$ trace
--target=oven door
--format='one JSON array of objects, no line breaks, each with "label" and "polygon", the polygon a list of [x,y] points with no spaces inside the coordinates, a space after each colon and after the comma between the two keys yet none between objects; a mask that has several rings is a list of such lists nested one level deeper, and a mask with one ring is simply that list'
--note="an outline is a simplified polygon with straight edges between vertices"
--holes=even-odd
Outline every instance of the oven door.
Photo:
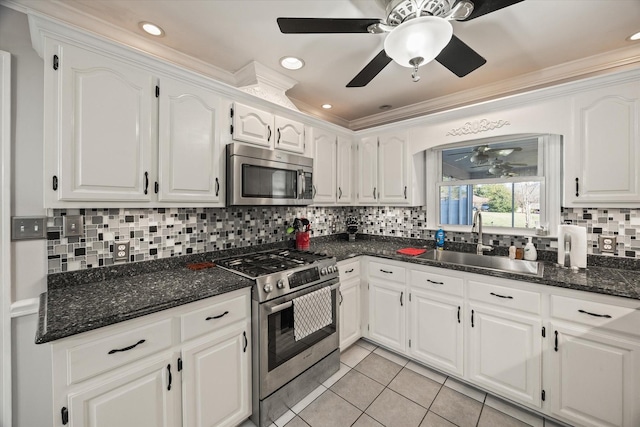
[{"label": "oven door", "polygon": [[[260,400],[265,398],[300,374],[339,347],[339,340],[338,327],[339,322],[338,293],[339,281],[335,279],[261,304],[259,308],[259,316],[260,339],[259,350]],[[293,305],[294,299],[327,286],[331,287],[331,323],[297,341],[294,335],[295,326]]]}]

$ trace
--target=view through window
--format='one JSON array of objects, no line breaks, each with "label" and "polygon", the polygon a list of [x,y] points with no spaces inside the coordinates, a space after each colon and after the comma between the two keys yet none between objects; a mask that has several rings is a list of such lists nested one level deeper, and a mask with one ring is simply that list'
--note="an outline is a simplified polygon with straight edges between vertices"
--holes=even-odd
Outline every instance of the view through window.
[{"label": "view through window", "polygon": [[472,225],[474,211],[482,211],[484,226],[534,229],[541,225],[541,202],[544,198],[544,177],[542,163],[542,151],[538,137],[520,140],[448,149],[441,150],[441,173],[438,185],[440,198],[439,223],[445,225]]}]

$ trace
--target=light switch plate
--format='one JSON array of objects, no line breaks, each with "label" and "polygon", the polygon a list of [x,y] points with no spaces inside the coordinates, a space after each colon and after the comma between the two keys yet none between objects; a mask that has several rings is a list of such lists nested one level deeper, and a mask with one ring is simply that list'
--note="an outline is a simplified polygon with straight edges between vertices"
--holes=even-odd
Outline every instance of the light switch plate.
[{"label": "light switch plate", "polygon": [[47,237],[46,230],[46,217],[12,217],[12,226],[11,237],[12,241],[21,240],[45,239]]},{"label": "light switch plate", "polygon": [[606,253],[615,253],[616,250],[617,238],[616,236],[599,236],[599,248],[601,252]]},{"label": "light switch plate", "polygon": [[72,237],[77,236],[81,237],[84,236],[84,216],[80,215],[64,215],[63,218],[63,225],[64,237]]},{"label": "light switch plate", "polygon": [[130,241],[114,241],[114,262],[129,262],[130,245]]}]

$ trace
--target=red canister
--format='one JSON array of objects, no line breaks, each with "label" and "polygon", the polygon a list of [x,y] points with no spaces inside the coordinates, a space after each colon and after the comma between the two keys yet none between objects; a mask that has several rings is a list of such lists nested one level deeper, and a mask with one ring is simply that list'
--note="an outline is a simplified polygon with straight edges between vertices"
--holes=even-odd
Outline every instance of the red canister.
[{"label": "red canister", "polygon": [[306,232],[297,232],[296,235],[296,249],[301,250],[309,250],[310,240],[310,236],[308,231],[304,231]]}]

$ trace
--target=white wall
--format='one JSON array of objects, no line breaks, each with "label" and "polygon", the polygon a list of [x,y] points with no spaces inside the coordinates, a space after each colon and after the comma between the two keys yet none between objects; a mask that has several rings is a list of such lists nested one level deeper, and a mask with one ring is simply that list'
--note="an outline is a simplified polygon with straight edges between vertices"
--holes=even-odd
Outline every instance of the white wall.
[{"label": "white wall", "polygon": [[[12,163],[11,216],[44,216],[43,199],[43,61],[32,48],[26,15],[0,5],[0,50],[11,52],[12,60]],[[13,427],[51,426],[51,359],[49,345],[34,345],[37,322],[37,314],[12,319]],[[11,242],[12,262],[12,301],[35,298],[46,289],[46,240]]]}]

